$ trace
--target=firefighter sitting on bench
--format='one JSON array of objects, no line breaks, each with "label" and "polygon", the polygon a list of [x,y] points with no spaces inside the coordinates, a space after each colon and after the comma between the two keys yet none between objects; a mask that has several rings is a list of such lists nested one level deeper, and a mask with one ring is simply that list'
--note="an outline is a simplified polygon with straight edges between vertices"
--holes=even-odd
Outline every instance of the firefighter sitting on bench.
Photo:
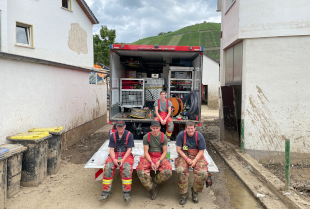
[{"label": "firefighter sitting on bench", "polygon": [[154,118],[154,120],[156,120],[163,125],[166,125],[166,135],[168,139],[169,140],[172,134],[174,127],[174,125],[170,116],[171,114],[171,108],[172,104],[170,100],[166,99],[166,91],[162,90],[160,93],[160,99],[159,99],[154,103],[155,109],[155,113],[157,117]]},{"label": "firefighter sitting on bench", "polygon": [[[152,200],[156,199],[157,194],[156,185],[162,183],[170,178],[172,174],[172,166],[170,162],[166,159],[167,153],[167,138],[160,130],[160,123],[157,121],[152,121],[151,126],[152,131],[147,134],[143,137],[144,156],[140,157],[140,161],[136,169],[139,178],[144,187],[151,193],[151,198]],[[150,175],[150,170],[152,169],[157,173],[153,179]]]},{"label": "firefighter sitting on bench", "polygon": [[113,177],[114,176],[116,167],[119,167],[122,180],[124,196],[124,200],[128,202],[130,201],[130,196],[129,192],[131,191],[132,177],[134,158],[131,152],[133,146],[134,148],[134,142],[133,135],[129,131],[125,130],[126,126],[125,122],[119,120],[116,124],[117,131],[110,135],[109,148],[110,146],[110,154],[107,160],[103,169],[103,185],[102,190],[103,190],[102,194],[99,199],[99,201],[105,200],[109,197],[112,185]]},{"label": "firefighter sitting on bench", "polygon": [[185,205],[189,194],[188,190],[189,166],[193,168],[194,179],[194,183],[191,189],[192,193],[192,199],[194,203],[198,203],[198,193],[201,193],[204,185],[208,177],[208,164],[203,154],[206,147],[205,139],[201,133],[196,131],[195,124],[191,121],[186,123],[185,131],[180,132],[176,139],[176,146],[179,157],[176,160],[176,170],[178,177],[178,181],[179,191],[181,195],[181,199],[179,203],[182,205]]}]

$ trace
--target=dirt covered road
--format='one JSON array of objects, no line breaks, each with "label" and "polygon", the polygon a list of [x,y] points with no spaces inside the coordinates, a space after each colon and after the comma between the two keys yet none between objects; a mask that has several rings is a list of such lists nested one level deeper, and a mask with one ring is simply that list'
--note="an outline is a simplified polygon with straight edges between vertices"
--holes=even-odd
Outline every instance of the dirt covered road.
[{"label": "dirt covered road", "polygon": [[[59,209],[82,208],[102,208],[106,207],[113,208],[162,208],[205,208],[212,209],[241,208],[248,209],[261,207],[249,193],[226,165],[215,151],[211,150],[211,146],[207,144],[208,151],[221,172],[213,174],[213,186],[210,188],[204,188],[202,193],[199,195],[200,200],[198,204],[191,203],[191,194],[185,207],[178,204],[179,196],[176,177],[176,173],[164,184],[158,186],[158,195],[156,200],[150,200],[149,194],[140,183],[135,170],[133,174],[133,184],[131,194],[132,201],[129,203],[124,203],[121,187],[121,180],[118,169],[113,181],[112,194],[108,200],[104,202],[98,202],[98,198],[101,193],[101,181],[94,181],[95,169],[84,169],[85,164],[109,136],[107,131],[110,127],[104,127],[103,129],[83,140],[65,150],[62,156],[62,162],[60,171],[56,175],[48,176],[38,187],[22,188],[20,192],[12,198],[8,199],[7,204],[7,209],[18,209],[55,208]],[[216,118],[217,116],[216,112],[212,112],[209,117],[205,117],[202,129],[204,133],[205,137],[216,139],[218,130]],[[191,173],[191,183],[193,180]]]}]

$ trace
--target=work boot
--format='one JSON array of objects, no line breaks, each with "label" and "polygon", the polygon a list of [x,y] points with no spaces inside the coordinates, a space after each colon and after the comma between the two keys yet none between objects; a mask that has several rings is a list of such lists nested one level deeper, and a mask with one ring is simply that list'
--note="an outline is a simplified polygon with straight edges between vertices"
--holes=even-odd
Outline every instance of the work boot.
[{"label": "work boot", "polygon": [[131,200],[129,192],[124,192],[124,201],[126,202],[130,202]]},{"label": "work boot", "polygon": [[150,191],[150,196],[152,200],[155,200],[157,196],[157,192],[156,185],[154,182],[153,187]]},{"label": "work boot", "polygon": [[198,193],[194,192],[193,188],[191,188],[192,192],[192,200],[196,205],[199,201],[198,196]]},{"label": "work boot", "polygon": [[186,204],[189,193],[188,191],[187,193],[183,194],[181,194],[181,198],[179,202],[181,206],[182,205],[185,205]]},{"label": "work boot", "polygon": [[100,197],[99,196],[99,201],[104,201],[109,197],[111,193],[109,192],[103,191]]}]

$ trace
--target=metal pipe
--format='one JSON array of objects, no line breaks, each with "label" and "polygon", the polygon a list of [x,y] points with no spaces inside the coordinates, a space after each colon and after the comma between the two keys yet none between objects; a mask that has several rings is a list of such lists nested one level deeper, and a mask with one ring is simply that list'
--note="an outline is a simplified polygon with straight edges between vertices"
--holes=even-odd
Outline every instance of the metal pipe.
[{"label": "metal pipe", "polygon": [[290,140],[286,138],[285,141],[285,157],[286,161],[285,168],[285,173],[286,185],[285,183],[286,190],[290,191],[289,190],[290,178]]}]

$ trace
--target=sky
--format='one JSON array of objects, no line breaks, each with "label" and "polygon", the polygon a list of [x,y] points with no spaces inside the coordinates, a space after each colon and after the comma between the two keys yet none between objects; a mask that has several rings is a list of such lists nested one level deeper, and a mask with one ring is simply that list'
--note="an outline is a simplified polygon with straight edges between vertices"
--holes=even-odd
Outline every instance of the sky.
[{"label": "sky", "polygon": [[110,29],[116,29],[116,42],[131,43],[143,38],[152,36],[156,36],[161,32],[175,31],[184,27],[198,23],[202,23],[203,21],[220,23],[221,18],[220,16],[220,12],[216,12],[217,6],[217,0],[85,0],[88,4],[96,17],[101,22],[93,27],[94,33],[98,33],[101,25],[106,25]]}]

